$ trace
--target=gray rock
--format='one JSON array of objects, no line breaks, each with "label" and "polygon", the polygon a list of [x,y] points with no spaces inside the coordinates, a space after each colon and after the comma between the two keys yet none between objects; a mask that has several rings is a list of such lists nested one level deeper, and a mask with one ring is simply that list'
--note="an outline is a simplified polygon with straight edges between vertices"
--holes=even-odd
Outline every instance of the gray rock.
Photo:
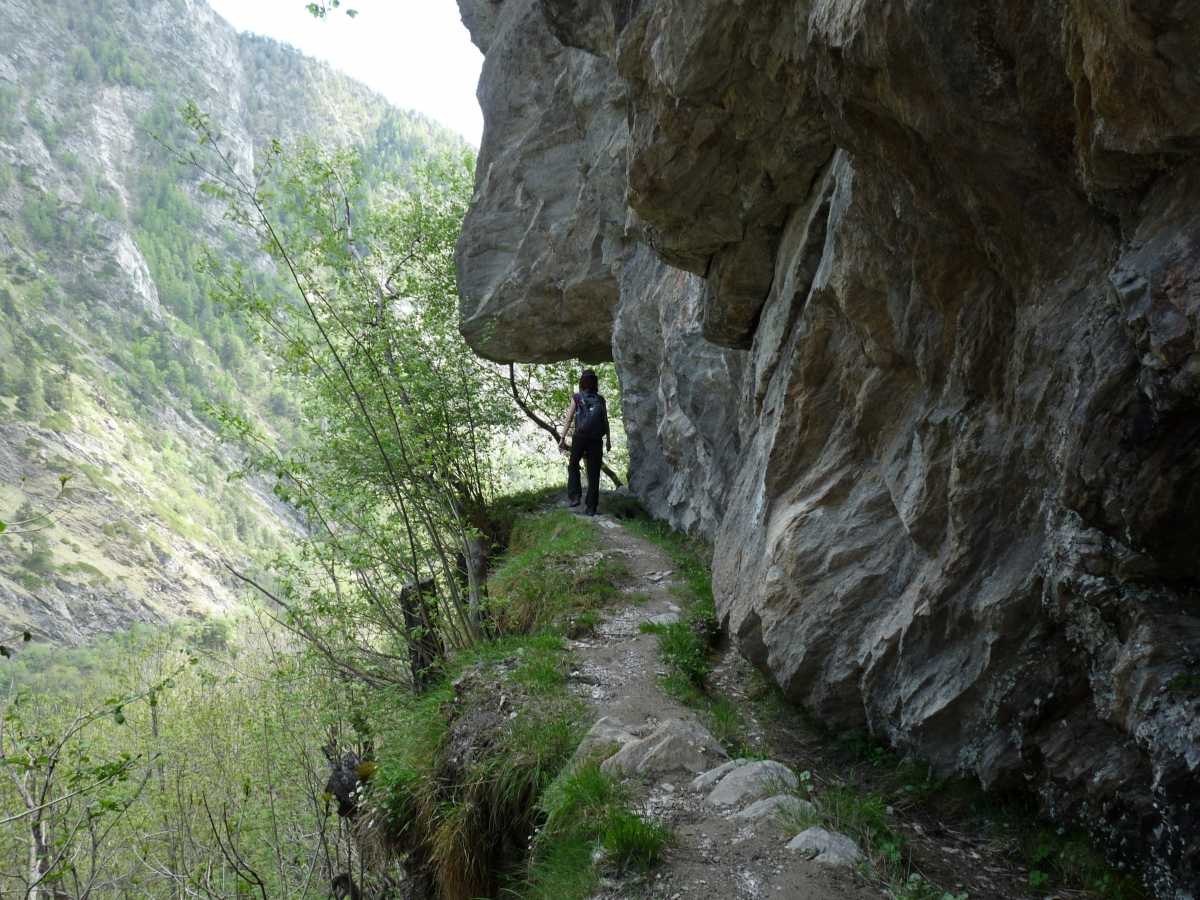
[{"label": "gray rock", "polygon": [[574,755],[575,761],[585,761],[607,750],[607,755],[611,755],[613,747],[621,748],[638,739],[623,723],[611,717],[602,717],[593,724],[581,741]]},{"label": "gray rock", "polygon": [[817,862],[825,865],[853,867],[865,858],[855,842],[845,835],[814,826],[803,831],[786,844],[787,849],[800,852]]},{"label": "gray rock", "polygon": [[791,794],[777,794],[755,802],[744,809],[733,814],[733,818],[754,821],[783,814],[788,814],[796,816],[815,814],[815,807],[811,802]]},{"label": "gray rock", "polygon": [[458,253],[463,334],[481,354],[498,360],[610,359],[612,326],[618,295],[614,264],[623,247],[623,189],[626,135],[622,87],[608,59],[559,43],[545,23],[539,0],[509,0],[503,4],[472,0],[461,7],[479,45],[488,49],[478,95],[492,123],[479,151],[477,196],[464,223]]},{"label": "gray rock", "polygon": [[697,776],[691,783],[691,790],[699,792],[706,792],[730,771],[750,761],[742,757],[737,759],[730,760]]},{"label": "gray rock", "polygon": [[741,764],[723,775],[705,798],[706,802],[714,806],[727,807],[751,803],[797,785],[797,777],[789,768],[780,763],[768,759]]},{"label": "gray rock", "polygon": [[606,328],[622,385],[634,493],[657,515],[714,541],[714,586],[719,613],[745,655],[832,727],[865,729],[948,772],[972,771],[986,787],[1032,789],[1048,815],[1092,828],[1104,848],[1151,871],[1162,896],[1200,880],[1200,845],[1187,840],[1200,781],[1200,720],[1191,694],[1169,687],[1199,659],[1200,526],[1200,212],[1200,37],[1182,3],[1144,3],[1135,12],[1093,0],[1038,6],[998,0],[969,4],[907,3],[886,16],[850,0],[733,4],[710,0],[539,0],[507,0],[500,13],[510,30],[492,40],[481,90],[486,126],[476,200],[460,250],[465,335],[481,352],[500,358],[538,359],[599,352]]},{"label": "gray rock", "polygon": [[694,773],[705,772],[715,761],[726,758],[726,753],[709,732],[692,720],[671,719],[658,726],[650,736],[627,743],[615,754],[602,763],[601,770],[609,774],[628,775],[659,775],[681,771]]},{"label": "gray rock", "polygon": [[660,626],[670,625],[680,621],[680,614],[676,612],[666,612],[648,616],[645,620],[646,624]]}]

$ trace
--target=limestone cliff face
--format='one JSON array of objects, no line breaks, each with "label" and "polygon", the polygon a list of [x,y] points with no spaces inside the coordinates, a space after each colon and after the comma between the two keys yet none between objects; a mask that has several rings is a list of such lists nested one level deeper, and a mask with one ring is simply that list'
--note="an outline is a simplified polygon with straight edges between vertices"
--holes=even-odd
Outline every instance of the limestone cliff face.
[{"label": "limestone cliff face", "polygon": [[1181,0],[944,3],[859,0],[459,0],[487,61],[480,90],[486,121],[476,200],[460,246],[464,333],[483,354],[507,360],[613,356],[622,379],[635,489],[654,511],[714,540],[718,605],[743,650],[794,698],[837,727],[864,727],[946,770],[970,771],[989,787],[1033,786],[1050,815],[1088,825],[1113,853],[1145,859],[1162,896],[1185,895],[1200,876],[1200,498],[1200,66],[1200,18]]}]

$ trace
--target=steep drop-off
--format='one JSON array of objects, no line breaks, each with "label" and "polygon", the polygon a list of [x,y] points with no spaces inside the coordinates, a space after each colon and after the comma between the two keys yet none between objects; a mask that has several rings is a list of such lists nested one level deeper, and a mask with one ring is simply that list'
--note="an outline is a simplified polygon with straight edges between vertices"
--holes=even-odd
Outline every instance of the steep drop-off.
[{"label": "steep drop-off", "polygon": [[865,728],[945,770],[974,773],[988,788],[1034,790],[1048,815],[1087,826],[1114,857],[1144,865],[1161,896],[1188,896],[1200,878],[1200,455],[1200,20],[1185,2],[861,2],[857,0],[459,0],[464,19],[487,58],[479,91],[486,122],[475,200],[459,248],[463,333],[481,353],[498,359],[615,358],[622,381],[634,488],[655,512],[714,541],[718,606],[743,652],[832,727]]},{"label": "steep drop-off", "polygon": [[[312,137],[325,147],[360,146],[375,178],[401,183],[411,163],[435,150],[463,148],[460,139],[421,117],[395,110],[365,87],[282,44],[237,32],[200,0],[57,0],[53,3],[0,0],[0,519],[12,525],[0,538],[0,642],[30,628],[39,642],[76,643],[132,625],[225,611],[239,602],[220,559],[274,546],[290,525],[268,489],[227,478],[237,465],[217,439],[212,409],[226,404],[254,416],[266,430],[286,431],[297,409],[239,323],[209,295],[209,284],[198,270],[205,248],[246,261],[256,247],[223,218],[224,205],[201,192],[199,172],[173,159],[196,145],[178,113],[189,99],[200,106],[248,176],[273,138]],[[59,477],[68,478],[66,496],[59,497]]]}]

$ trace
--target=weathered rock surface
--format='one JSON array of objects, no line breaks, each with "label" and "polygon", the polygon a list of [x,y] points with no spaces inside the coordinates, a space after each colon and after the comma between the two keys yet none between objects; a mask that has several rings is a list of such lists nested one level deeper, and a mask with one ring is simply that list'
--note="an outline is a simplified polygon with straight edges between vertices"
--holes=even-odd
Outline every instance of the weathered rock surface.
[{"label": "weathered rock surface", "polygon": [[584,762],[598,756],[612,755],[614,748],[619,749],[636,740],[636,736],[622,723],[611,717],[606,716],[597,720],[583,737],[574,755],[575,762]]},{"label": "weathered rock surface", "polygon": [[601,770],[613,775],[660,775],[681,772],[694,774],[708,771],[716,761],[727,758],[725,751],[708,731],[694,721],[682,719],[671,719],[659,725],[648,737],[626,743],[617,752],[602,763]]},{"label": "weathered rock surface", "polygon": [[813,860],[823,864],[837,866],[854,866],[865,858],[855,842],[845,835],[814,826],[809,828],[797,835],[787,843],[787,849],[810,855]]},{"label": "weathered rock surface", "polygon": [[692,780],[690,788],[694,791],[706,793],[724,776],[734,769],[746,764],[750,761],[742,757],[722,763],[723,764],[702,773]]},{"label": "weathered rock surface", "polygon": [[738,765],[722,775],[705,799],[708,804],[721,807],[747,806],[755,802],[796,786],[797,776],[786,766],[773,760],[759,760]]},{"label": "weathered rock surface", "polygon": [[972,772],[988,787],[1032,787],[1049,815],[1088,826],[1114,856],[1140,860],[1163,897],[1200,883],[1200,689],[1200,70],[1200,28],[1191,6],[1179,2],[947,3],[799,0],[736,4],[707,0],[461,0],[489,55],[480,92],[487,122],[475,204],[460,246],[464,333],[481,352],[501,359],[598,358],[608,337],[624,390],[634,490],[653,511],[714,541],[718,607],[743,650],[795,699],[838,728],[864,728],[948,771]]},{"label": "weathered rock surface", "polygon": [[[476,199],[465,226],[476,238],[460,243],[458,255],[463,332],[480,353],[494,358],[552,360],[576,356],[595,361],[611,358],[611,324],[618,296],[612,261],[623,245],[624,108],[612,65],[606,58],[561,45],[550,32],[537,3],[502,3],[479,0],[464,5],[464,18],[481,48],[488,48],[478,96],[484,108],[499,110],[510,126],[501,140],[492,132],[483,137]],[[535,58],[556,74],[553,79],[528,79],[523,70]],[[527,329],[529,321],[539,321],[538,329]]]}]

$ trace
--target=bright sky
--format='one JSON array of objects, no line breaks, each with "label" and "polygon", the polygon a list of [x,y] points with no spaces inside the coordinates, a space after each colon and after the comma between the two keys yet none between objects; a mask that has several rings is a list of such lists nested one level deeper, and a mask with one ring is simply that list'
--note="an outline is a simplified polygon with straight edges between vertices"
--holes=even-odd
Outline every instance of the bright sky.
[{"label": "bright sky", "polygon": [[355,19],[339,11],[331,11],[326,20],[315,20],[306,10],[304,0],[209,0],[210,5],[237,29],[258,33],[291,44],[309,55],[325,61],[382,94],[398,107],[417,110],[453,129],[478,148],[482,130],[482,116],[474,95],[483,59],[461,22],[455,0],[345,0],[343,6],[359,10]]}]

